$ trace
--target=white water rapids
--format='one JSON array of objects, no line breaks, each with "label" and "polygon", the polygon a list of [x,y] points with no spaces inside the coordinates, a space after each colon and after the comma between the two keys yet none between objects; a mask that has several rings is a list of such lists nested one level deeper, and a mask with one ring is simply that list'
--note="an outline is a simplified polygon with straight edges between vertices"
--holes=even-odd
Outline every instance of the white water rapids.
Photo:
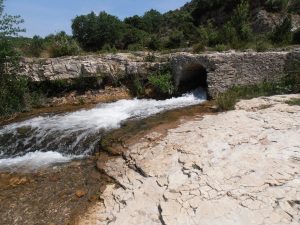
[{"label": "white water rapids", "polygon": [[43,166],[55,162],[66,162],[74,158],[84,156],[90,154],[94,149],[104,131],[120,127],[121,123],[129,119],[144,118],[167,110],[189,106],[198,104],[206,100],[206,94],[201,88],[180,97],[163,100],[148,100],[144,99],[122,100],[113,103],[101,104],[92,109],[56,115],[49,115],[36,117],[28,120],[0,127],[0,168],[11,168],[28,165],[35,167]]}]

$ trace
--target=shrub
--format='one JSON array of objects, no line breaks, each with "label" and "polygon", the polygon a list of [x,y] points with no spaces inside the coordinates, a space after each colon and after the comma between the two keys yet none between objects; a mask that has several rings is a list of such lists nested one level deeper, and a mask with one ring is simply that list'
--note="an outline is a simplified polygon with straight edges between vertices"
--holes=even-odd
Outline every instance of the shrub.
[{"label": "shrub", "polygon": [[102,47],[102,51],[108,53],[113,53],[113,54],[117,52],[117,50],[115,46],[111,47],[109,44],[106,44]]},{"label": "shrub", "polygon": [[224,93],[219,94],[216,99],[217,104],[221,110],[229,110],[234,109],[235,103],[241,99],[248,99],[257,97],[262,96],[268,96],[277,94],[281,94],[300,93],[300,65],[296,65],[296,70],[290,72],[284,77],[280,81],[271,83],[263,83],[254,85],[240,86],[234,87],[230,89]]},{"label": "shrub", "polygon": [[227,44],[233,45],[234,43],[238,43],[238,37],[236,29],[234,28],[230,22],[229,22],[225,24],[222,29],[222,34],[221,39],[222,43]]},{"label": "shrub", "polygon": [[216,99],[216,102],[220,110],[230,110],[234,109],[235,104],[241,99],[248,99],[257,97],[262,96],[268,96],[277,94],[281,94],[285,93],[284,85],[283,87],[282,84],[278,83],[263,83],[261,84],[256,85],[240,86],[234,87],[230,89],[224,93],[219,94]]},{"label": "shrub", "polygon": [[153,86],[156,90],[157,92],[162,94],[165,95],[170,95],[174,94],[176,89],[173,81],[170,72],[159,72],[149,76],[148,81],[149,79],[149,84]]},{"label": "shrub", "polygon": [[183,32],[179,31],[175,30],[177,31],[175,31],[170,35],[166,44],[166,47],[169,48],[180,48],[182,45],[184,40],[184,36]]},{"label": "shrub", "polygon": [[160,39],[156,36],[151,36],[146,45],[149,49],[156,51],[156,50],[160,50],[162,48],[162,44]]},{"label": "shrub", "polygon": [[288,5],[290,0],[267,0],[266,3],[266,7],[268,11],[276,12],[280,12],[286,9]]},{"label": "shrub", "polygon": [[272,48],[273,47],[271,43],[270,43],[266,40],[258,40],[257,42],[256,40],[255,46],[255,50],[258,52],[264,52]]},{"label": "shrub", "polygon": [[296,44],[300,44],[300,28],[298,28],[293,34],[293,43]]},{"label": "shrub", "polygon": [[215,46],[215,50],[219,52],[221,52],[226,51],[230,49],[227,45],[221,44],[219,44]]},{"label": "shrub", "polygon": [[141,96],[145,94],[145,89],[143,83],[139,77],[137,76],[136,75],[133,79],[133,92],[135,93],[132,93],[136,96]]},{"label": "shrub", "polygon": [[229,23],[235,30],[235,33],[239,40],[240,41],[247,41],[251,40],[252,35],[252,31],[250,21],[250,10],[248,1],[244,0],[241,1],[241,2],[234,11]]},{"label": "shrub", "polygon": [[60,32],[51,38],[50,43],[49,51],[50,57],[54,57],[69,56],[78,54],[80,51],[80,49],[78,45],[75,40],[74,40],[70,37],[64,32]]},{"label": "shrub", "polygon": [[220,35],[217,28],[213,25],[212,21],[208,21],[207,25],[205,26],[200,26],[198,31],[199,33],[200,38],[200,42],[204,44],[206,46],[213,46],[219,43],[220,43]]},{"label": "shrub", "polygon": [[292,20],[290,14],[283,19],[283,21],[274,28],[270,36],[270,40],[271,39],[273,43],[278,44],[288,44],[291,42],[292,38]]},{"label": "shrub", "polygon": [[36,57],[40,57],[41,54],[44,49],[45,51],[45,44],[43,38],[40,37],[35,35],[32,39],[28,49],[28,53],[33,56]]},{"label": "shrub", "polygon": [[292,105],[296,105],[300,106],[300,98],[294,98],[286,102],[287,104]]},{"label": "shrub", "polygon": [[153,54],[148,53],[146,57],[144,59],[145,62],[155,62],[156,60],[156,56]]},{"label": "shrub", "polygon": [[205,51],[205,45],[202,43],[197,43],[199,44],[195,44],[192,48],[193,53],[200,53],[204,51]]},{"label": "shrub", "polygon": [[143,45],[139,43],[134,43],[136,44],[129,44],[127,48],[129,51],[143,51],[144,49]]}]

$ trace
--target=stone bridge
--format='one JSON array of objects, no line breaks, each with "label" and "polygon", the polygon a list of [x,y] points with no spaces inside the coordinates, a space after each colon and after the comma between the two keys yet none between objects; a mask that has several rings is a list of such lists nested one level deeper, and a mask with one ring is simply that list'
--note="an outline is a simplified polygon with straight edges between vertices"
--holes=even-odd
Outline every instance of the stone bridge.
[{"label": "stone bridge", "polygon": [[245,85],[276,81],[282,78],[285,74],[287,67],[295,62],[300,62],[300,49],[295,49],[290,51],[266,52],[257,53],[252,51],[246,52],[236,52],[234,51],[222,53],[191,54],[183,52],[163,55],[159,54],[150,57],[145,53],[121,53],[113,55],[102,55],[76,56],[47,59],[23,59],[21,64],[22,74],[30,78],[34,81],[38,81],[64,79],[73,79],[81,77],[99,77],[99,79],[110,79],[114,81],[119,81],[127,79],[131,76],[139,76],[146,79],[149,74],[170,66],[175,83],[180,90],[185,91],[201,86],[207,88],[209,95],[213,98],[219,93],[225,91],[234,86],[241,85]]}]

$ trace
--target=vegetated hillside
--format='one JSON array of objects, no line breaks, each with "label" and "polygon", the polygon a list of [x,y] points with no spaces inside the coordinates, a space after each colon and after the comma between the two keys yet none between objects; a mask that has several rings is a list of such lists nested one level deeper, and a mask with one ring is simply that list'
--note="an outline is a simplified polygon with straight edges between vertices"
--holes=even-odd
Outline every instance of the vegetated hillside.
[{"label": "vegetated hillside", "polygon": [[105,12],[92,12],[86,15],[80,15],[73,19],[72,24],[73,38],[61,32],[56,35],[50,35],[44,39],[37,36],[27,43],[23,51],[26,55],[40,56],[45,54],[51,57],[78,54],[80,48],[84,51],[91,51],[114,52],[118,50],[128,50],[132,51],[143,50],[164,50],[191,47],[197,52],[207,49],[212,49],[221,51],[231,48],[239,49],[252,48],[262,51],[273,47],[277,47],[300,43],[300,30],[296,30],[300,25],[300,0],[193,0],[179,9],[162,14],[153,9],[141,16],[135,15],[122,20]]}]

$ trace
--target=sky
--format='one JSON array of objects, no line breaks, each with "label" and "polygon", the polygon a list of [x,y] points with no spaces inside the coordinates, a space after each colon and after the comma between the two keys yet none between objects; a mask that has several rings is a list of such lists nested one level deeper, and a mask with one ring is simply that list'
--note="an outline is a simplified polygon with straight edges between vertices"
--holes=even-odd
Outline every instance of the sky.
[{"label": "sky", "polygon": [[22,36],[32,37],[34,35],[38,35],[44,37],[51,33],[56,33],[63,30],[70,34],[71,34],[71,20],[77,16],[75,15],[82,15],[87,14],[93,11],[96,13],[103,11],[123,19],[126,17],[136,15],[142,15],[147,11],[151,9],[155,9],[163,13],[183,6],[183,5],[190,0],[4,0],[5,12],[11,15],[20,15],[26,21],[23,25],[26,29],[26,33],[23,33]]}]

